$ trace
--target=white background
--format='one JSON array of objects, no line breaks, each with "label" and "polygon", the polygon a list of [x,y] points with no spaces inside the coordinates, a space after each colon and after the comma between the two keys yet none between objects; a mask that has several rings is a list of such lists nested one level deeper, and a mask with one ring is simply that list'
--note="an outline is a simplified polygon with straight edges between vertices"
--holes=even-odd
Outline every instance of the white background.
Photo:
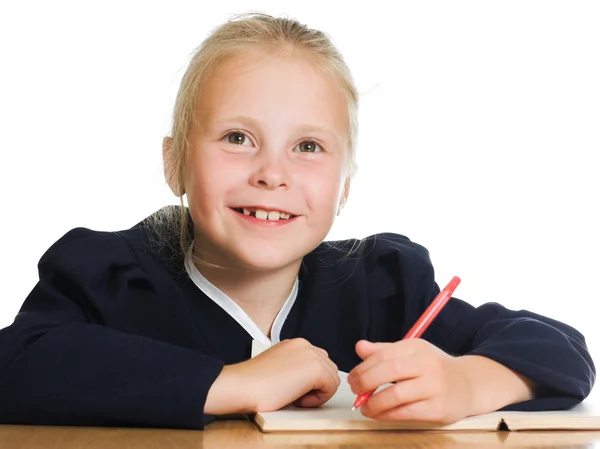
[{"label": "white background", "polygon": [[128,228],[165,204],[176,203],[162,178],[161,139],[169,130],[174,98],[190,54],[216,25],[249,8],[276,15],[285,14],[327,32],[347,59],[361,93],[359,167],[347,205],[330,233],[331,239],[360,237],[384,230],[404,234],[429,248],[440,285],[456,274],[464,280],[454,294],[476,305],[493,300],[515,309],[526,308],[564,321],[584,332],[595,360],[600,360],[600,335],[597,320],[600,239],[598,151],[600,144],[600,3],[593,1],[448,1],[380,2],[361,2],[205,1],[3,2],[0,11],[1,234],[3,255],[0,259],[0,328],[9,325],[37,279],[37,261],[44,251],[71,227],[83,226],[105,231]]}]

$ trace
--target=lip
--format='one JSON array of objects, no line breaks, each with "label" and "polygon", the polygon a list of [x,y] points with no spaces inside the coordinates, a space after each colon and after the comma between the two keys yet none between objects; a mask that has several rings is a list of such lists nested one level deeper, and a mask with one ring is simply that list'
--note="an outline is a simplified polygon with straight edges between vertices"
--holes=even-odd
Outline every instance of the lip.
[{"label": "lip", "polygon": [[296,217],[300,215],[278,207],[277,206],[257,205],[238,205],[234,206],[228,206],[232,209],[244,209],[242,208],[251,209],[258,209],[268,211],[276,211],[285,213],[290,215]]}]

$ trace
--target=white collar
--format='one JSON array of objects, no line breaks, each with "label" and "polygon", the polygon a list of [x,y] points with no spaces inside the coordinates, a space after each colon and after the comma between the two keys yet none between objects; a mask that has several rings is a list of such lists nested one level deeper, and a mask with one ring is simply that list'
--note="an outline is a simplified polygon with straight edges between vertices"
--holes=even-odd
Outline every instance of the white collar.
[{"label": "white collar", "polygon": [[293,285],[291,293],[277,315],[273,323],[271,331],[271,339],[265,335],[255,323],[239,305],[202,275],[193,262],[192,254],[193,252],[194,243],[193,241],[185,257],[185,268],[190,278],[198,288],[232,317],[251,335],[254,340],[263,344],[270,346],[279,342],[281,330],[286,319],[297,297],[299,280],[297,276]]}]

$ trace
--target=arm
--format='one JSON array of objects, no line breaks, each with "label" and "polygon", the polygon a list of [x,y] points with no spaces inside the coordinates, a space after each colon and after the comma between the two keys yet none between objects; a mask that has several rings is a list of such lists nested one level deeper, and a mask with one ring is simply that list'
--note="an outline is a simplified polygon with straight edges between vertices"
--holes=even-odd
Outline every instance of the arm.
[{"label": "arm", "polygon": [[[526,310],[510,310],[496,303],[487,303],[477,308],[457,298],[452,298],[421,337],[457,359],[467,355],[461,362],[465,367],[486,362],[485,368],[505,379],[511,391],[512,400],[505,403],[507,410],[547,410],[568,408],[580,402],[588,396],[594,383],[596,371],[582,334],[571,326]],[[377,237],[374,249],[369,252],[368,266],[372,313],[368,339],[375,342],[393,342],[401,340],[440,291],[434,280],[434,272],[426,249],[399,235],[387,233]],[[482,400],[491,404],[499,404],[494,384],[481,381],[479,392],[485,395]],[[402,324],[398,326],[398,317],[402,317]],[[524,388],[535,396],[529,397]]]},{"label": "arm", "polygon": [[161,289],[161,276],[157,267],[151,267],[154,277],[147,276],[127,244],[118,236],[75,229],[52,247],[40,261],[40,280],[25,302],[14,323],[0,332],[0,423],[29,424],[163,427],[201,429],[217,415],[274,410],[295,401],[298,406],[314,407],[326,402],[336,391],[340,381],[337,368],[324,351],[301,339],[287,340],[274,346],[255,358],[224,367],[222,362],[198,352],[200,333],[192,319],[187,327],[184,322],[188,309],[178,310],[178,303],[169,289]]},{"label": "arm", "polygon": [[[543,410],[568,408],[580,402],[589,395],[595,380],[595,366],[587,349],[584,338],[577,330],[566,324],[525,310],[513,311],[494,303],[489,303],[476,308],[453,297],[450,314],[463,316],[445,339],[440,342],[440,347],[450,354],[459,355],[481,356],[494,361],[520,376],[527,385],[534,386],[533,397],[510,403],[504,408],[516,410]],[[490,395],[493,388],[490,384]],[[432,336],[436,333],[433,329]]]},{"label": "arm", "polygon": [[[569,358],[576,362],[575,354],[560,347],[554,334],[545,335],[539,332],[537,336],[529,339],[510,328],[518,325],[520,319],[513,319],[509,325],[500,327],[499,332],[505,331],[510,332],[508,336],[495,333],[483,336],[482,330],[498,321],[489,320],[473,335],[483,337],[482,343],[465,352],[448,351],[448,347],[442,348],[423,338],[401,340],[391,343],[359,341],[356,346],[357,353],[364,361],[349,373],[348,380],[354,394],[363,394],[389,382],[394,384],[374,394],[360,410],[364,415],[376,419],[431,421],[441,424],[448,424],[468,416],[491,412],[507,406],[528,410],[544,410],[568,407],[582,400],[564,393],[578,384],[574,381],[580,373],[570,367],[573,379],[567,379],[564,386],[559,383],[553,388],[553,377],[563,377],[566,370],[549,371],[550,358],[536,363],[537,355],[533,351],[553,350],[558,357]],[[445,328],[438,324],[435,330],[444,334],[450,331],[451,335],[457,328]],[[470,319],[461,329],[465,334],[467,325],[477,328],[477,321]],[[530,333],[529,325],[519,330]],[[457,319],[468,319],[470,315],[466,314]],[[539,345],[538,341],[546,341],[546,346]],[[509,362],[502,363],[493,359],[503,359]],[[519,344],[507,346],[511,341]],[[481,351],[486,355],[475,355]],[[461,303],[455,300],[453,306]],[[489,350],[497,346],[501,349]],[[446,314],[445,319],[452,318]]]},{"label": "arm", "polygon": [[116,301],[139,297],[152,301],[154,292],[147,288],[146,277],[128,246],[117,237],[104,238],[85,230],[76,230],[68,234],[50,249],[39,263],[40,280],[28,297],[14,323],[0,333],[0,423],[24,424],[179,427],[200,429],[213,418],[203,413],[207,392],[223,367],[221,362],[190,349],[103,326],[106,310]]},{"label": "arm", "polygon": [[212,419],[202,412],[208,389],[222,368],[222,363],[193,351],[135,335],[130,335],[100,326],[84,323],[59,323],[48,325],[36,320],[19,317],[15,324],[1,332],[1,353],[4,361],[10,351],[16,356],[0,369],[0,422],[19,424],[126,426],[151,426],[200,429]]}]

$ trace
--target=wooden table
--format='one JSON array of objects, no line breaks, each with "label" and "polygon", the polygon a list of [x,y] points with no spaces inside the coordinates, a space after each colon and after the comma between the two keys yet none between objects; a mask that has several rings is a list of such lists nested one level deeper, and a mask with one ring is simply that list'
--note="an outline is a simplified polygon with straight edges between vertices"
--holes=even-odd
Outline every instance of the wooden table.
[{"label": "wooden table", "polygon": [[0,425],[0,449],[43,449],[47,448],[64,449],[179,449],[198,448],[221,449],[247,449],[291,447],[298,448],[383,448],[404,447],[414,449],[441,448],[464,448],[481,449],[507,447],[520,448],[553,448],[590,449],[600,446],[600,431],[588,431],[568,432],[564,431],[510,432],[410,432],[370,431],[303,433],[261,433],[251,422],[242,420],[213,422],[203,431],[159,429],[24,426]]}]

